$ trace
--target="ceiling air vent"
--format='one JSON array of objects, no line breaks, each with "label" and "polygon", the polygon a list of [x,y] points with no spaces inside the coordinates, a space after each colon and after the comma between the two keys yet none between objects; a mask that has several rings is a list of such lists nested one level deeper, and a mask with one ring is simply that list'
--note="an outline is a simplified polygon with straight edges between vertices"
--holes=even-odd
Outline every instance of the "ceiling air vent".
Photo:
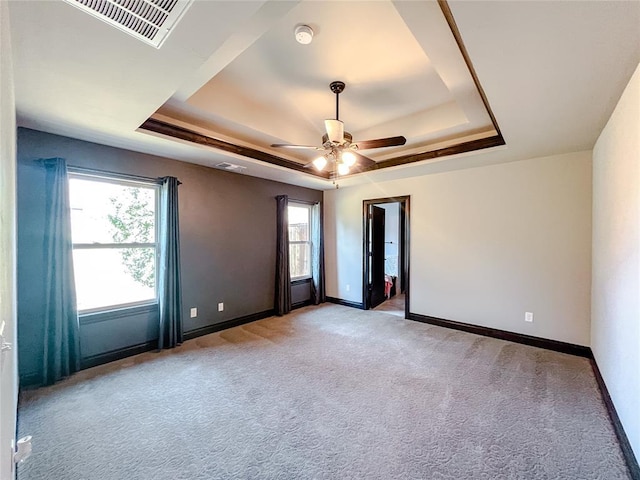
[{"label": "ceiling air vent", "polygon": [[193,0],[63,0],[66,2],[77,7],[153,46],[159,48]]},{"label": "ceiling air vent", "polygon": [[231,171],[241,172],[247,168],[247,167],[242,166],[226,162],[225,162],[215,165],[215,167],[218,168]]}]

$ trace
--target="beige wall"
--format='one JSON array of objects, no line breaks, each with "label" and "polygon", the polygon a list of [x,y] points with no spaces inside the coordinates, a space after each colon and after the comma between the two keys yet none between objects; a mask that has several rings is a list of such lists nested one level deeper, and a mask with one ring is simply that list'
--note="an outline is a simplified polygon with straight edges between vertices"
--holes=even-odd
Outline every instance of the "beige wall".
[{"label": "beige wall", "polygon": [[13,350],[3,353],[3,364],[0,372],[0,478],[7,479],[14,478],[11,440],[15,437],[17,399],[16,322],[15,272],[16,204],[16,129],[11,45],[9,31],[8,4],[0,1],[0,321],[6,321],[4,333],[6,341],[13,344]]},{"label": "beige wall", "polygon": [[[408,179],[350,187],[325,192],[326,257],[327,291],[329,296],[358,302],[362,301],[362,200],[402,195],[411,195],[411,271],[410,278],[411,312],[582,345],[589,345],[591,264],[591,152],[568,154],[434,174]],[[534,313],[534,323],[524,322],[525,310]]]},{"label": "beige wall", "polygon": [[637,458],[640,458],[640,188],[640,65],[628,85],[608,123],[599,138],[593,152],[593,254],[592,321],[591,339],[594,355],[618,414]]}]

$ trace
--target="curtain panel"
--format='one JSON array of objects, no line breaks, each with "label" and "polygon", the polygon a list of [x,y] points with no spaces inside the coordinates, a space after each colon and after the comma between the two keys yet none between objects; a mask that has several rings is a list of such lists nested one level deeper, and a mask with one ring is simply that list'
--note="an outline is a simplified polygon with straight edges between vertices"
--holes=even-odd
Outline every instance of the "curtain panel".
[{"label": "curtain panel", "polygon": [[312,277],[311,288],[311,299],[313,304],[317,305],[326,301],[325,283],[324,252],[323,223],[322,203],[318,202],[312,206],[311,213],[311,273]]},{"label": "curtain panel", "polygon": [[183,343],[182,302],[180,258],[179,220],[178,203],[178,189],[179,181],[174,177],[162,177],[161,181],[160,202],[159,254],[158,283],[159,313],[159,332],[158,349],[172,348]]},{"label": "curtain panel", "polygon": [[291,296],[291,284],[289,264],[289,245],[288,222],[288,195],[280,195],[276,197],[277,210],[276,213],[276,226],[277,230],[276,245],[276,266],[275,289],[275,300],[274,305],[275,313],[280,316],[284,315],[290,312],[292,307]]},{"label": "curtain panel", "polygon": [[68,176],[66,161],[60,157],[40,160],[45,170],[45,199],[46,205],[43,243],[45,263],[44,267],[46,306],[43,316],[44,327],[43,331],[42,380],[43,385],[50,385],[80,369],[80,351],[79,330],[74,273]]}]

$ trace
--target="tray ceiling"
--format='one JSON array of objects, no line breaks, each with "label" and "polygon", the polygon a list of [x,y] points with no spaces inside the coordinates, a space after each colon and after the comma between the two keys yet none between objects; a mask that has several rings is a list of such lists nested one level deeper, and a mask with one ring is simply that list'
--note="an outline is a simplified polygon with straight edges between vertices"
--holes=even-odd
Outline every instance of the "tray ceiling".
[{"label": "tray ceiling", "polygon": [[[434,2],[301,2],[280,17],[266,16],[236,33],[237,37],[250,37],[250,41],[238,42],[196,82],[192,79],[175,93],[141,128],[146,131],[229,151],[263,161],[297,169],[319,156],[314,150],[286,151],[269,147],[273,142],[321,146],[325,119],[335,118],[335,98],[328,85],[335,80],[345,81],[347,87],[340,97],[340,119],[356,141],[401,135],[407,138],[405,146],[362,151],[377,163],[369,169],[377,169],[437,156],[440,152],[465,151],[504,144],[466,57],[447,5]],[[300,24],[310,25],[315,33],[312,44],[304,45],[296,42],[293,29]],[[303,169],[310,174],[322,175],[312,169]]]}]

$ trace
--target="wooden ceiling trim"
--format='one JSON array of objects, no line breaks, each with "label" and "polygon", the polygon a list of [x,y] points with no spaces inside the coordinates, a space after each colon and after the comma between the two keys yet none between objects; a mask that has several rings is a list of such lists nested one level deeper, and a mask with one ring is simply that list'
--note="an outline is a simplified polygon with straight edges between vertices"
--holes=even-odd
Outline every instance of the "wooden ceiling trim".
[{"label": "wooden ceiling trim", "polygon": [[471,75],[477,90],[481,98],[494,127],[498,135],[502,138],[500,129],[497,122],[484,91],[481,85],[474,67],[472,63],[467,50],[448,3],[447,0],[438,0],[438,3],[448,24],[464,60]]},{"label": "wooden ceiling trim", "polygon": [[407,155],[401,156],[378,162],[373,166],[359,170],[362,172],[397,166],[427,160],[449,156],[505,145],[502,135],[495,135],[490,137],[474,140],[434,150]]},{"label": "wooden ceiling trim", "polygon": [[249,147],[238,145],[211,137],[185,128],[176,126],[153,118],[149,118],[139,127],[140,129],[201,145],[211,147],[216,149],[280,166],[328,179],[331,175],[327,172],[319,172],[312,168],[305,168],[302,164]]}]

